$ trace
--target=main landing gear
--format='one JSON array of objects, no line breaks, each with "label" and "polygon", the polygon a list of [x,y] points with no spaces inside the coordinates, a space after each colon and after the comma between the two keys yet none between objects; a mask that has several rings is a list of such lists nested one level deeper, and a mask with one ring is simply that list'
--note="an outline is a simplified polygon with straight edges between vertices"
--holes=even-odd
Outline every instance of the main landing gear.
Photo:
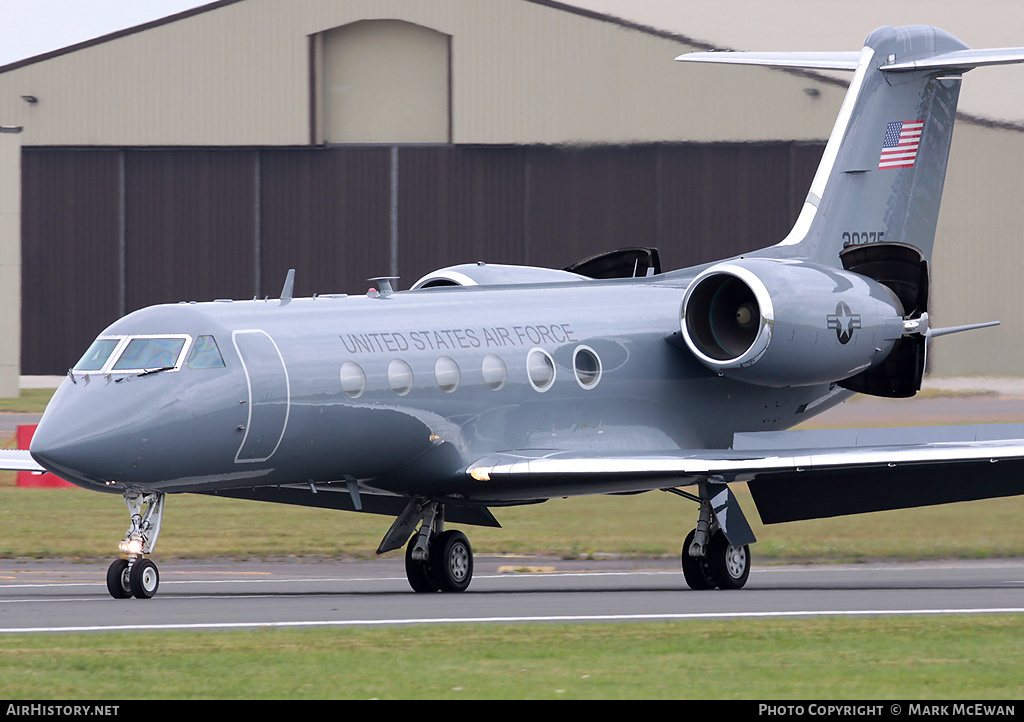
[{"label": "main landing gear", "polygon": [[[681,557],[682,572],[687,585],[694,590],[720,589],[724,590],[739,589],[745,585],[749,576],[751,565],[749,546],[755,539],[732,493],[725,484],[700,483],[697,497],[675,489],[667,490],[699,502],[700,510],[697,526],[688,533],[683,545]],[[721,521],[726,519],[731,523],[728,537]]]},{"label": "main landing gear", "polygon": [[124,539],[119,545],[120,551],[129,557],[115,559],[107,569],[107,587],[111,596],[118,599],[132,598],[147,599],[154,596],[159,586],[159,572],[156,565],[144,556],[152,552],[159,534],[165,495],[159,492],[145,493],[134,491],[126,491],[123,496],[131,514],[131,522]]},{"label": "main landing gear", "polygon": [[681,558],[683,574],[688,586],[693,590],[722,589],[739,589],[744,586],[749,575],[751,558],[748,544],[740,547],[731,545],[720,528],[710,536],[710,541],[703,548],[696,539],[697,529],[689,531],[683,546]]},{"label": "main landing gear", "polygon": [[[437,592],[461,592],[466,590],[471,582],[473,571],[473,555],[471,546],[465,534],[456,530],[444,530],[444,509],[443,504],[416,498],[406,508],[393,525],[377,550],[378,554],[398,548],[408,539],[405,555],[405,566],[407,578],[412,589],[418,593]],[[420,529],[412,533],[418,523]]]}]

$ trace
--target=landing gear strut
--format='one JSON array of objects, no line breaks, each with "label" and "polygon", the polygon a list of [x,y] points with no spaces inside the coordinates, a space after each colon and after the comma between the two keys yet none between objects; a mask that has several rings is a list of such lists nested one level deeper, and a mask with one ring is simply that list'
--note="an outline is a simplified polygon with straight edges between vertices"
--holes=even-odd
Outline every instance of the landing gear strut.
[{"label": "landing gear strut", "polygon": [[[401,547],[402,541],[411,534],[405,552],[405,566],[407,578],[412,589],[418,593],[435,592],[461,592],[468,588],[472,578],[473,568],[473,555],[471,546],[465,534],[456,530],[444,530],[444,508],[442,504],[424,500],[414,500],[397,519],[378,549],[378,553]],[[414,535],[412,531],[418,522],[419,528]]]},{"label": "landing gear strut", "polygon": [[[689,532],[683,544],[681,562],[684,579],[692,590],[724,589],[741,589],[746,583],[750,573],[751,561],[749,546],[755,539],[734,497],[726,485],[702,482],[698,486],[700,496],[695,496],[673,489],[669,491],[700,502],[700,511],[696,528]],[[731,521],[729,536],[720,520],[727,518]]]},{"label": "landing gear strut", "polygon": [[118,549],[129,557],[115,559],[108,568],[106,580],[108,590],[112,597],[119,599],[131,598],[146,599],[153,597],[159,586],[159,572],[157,566],[144,556],[152,552],[160,531],[165,495],[159,492],[145,493],[131,490],[124,493],[125,502],[130,511],[131,523]]}]

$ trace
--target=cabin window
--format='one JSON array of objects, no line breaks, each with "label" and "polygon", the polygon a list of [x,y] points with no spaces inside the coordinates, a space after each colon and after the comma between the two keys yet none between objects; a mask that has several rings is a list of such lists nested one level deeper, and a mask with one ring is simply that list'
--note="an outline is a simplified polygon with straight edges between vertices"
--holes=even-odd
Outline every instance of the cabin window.
[{"label": "cabin window", "polygon": [[218,346],[213,336],[205,335],[197,338],[190,352],[187,363],[188,367],[192,369],[199,369],[222,368],[226,366]]},{"label": "cabin window", "polygon": [[497,355],[489,354],[483,359],[482,366],[482,371],[484,383],[491,389],[496,391],[502,389],[507,380],[507,369],[505,363]]},{"label": "cabin window", "polygon": [[408,394],[413,385],[413,373],[411,368],[408,363],[399,359],[395,359],[390,362],[388,369],[388,378],[390,386],[395,393],[401,396]]},{"label": "cabin window", "polygon": [[102,369],[119,342],[118,338],[98,338],[92,344],[86,352],[73,368],[78,371],[98,371]]},{"label": "cabin window", "polygon": [[527,372],[531,384],[536,391],[543,392],[549,389],[555,380],[555,366],[552,358],[547,352],[539,348],[534,348],[529,353],[527,361]]},{"label": "cabin window", "polygon": [[459,386],[461,375],[460,370],[456,362],[452,359],[448,357],[440,357],[435,364],[435,377],[438,385],[441,390],[447,393],[454,392]]},{"label": "cabin window", "polygon": [[172,337],[134,337],[129,341],[112,367],[112,371],[135,371],[159,369],[172,369],[176,367],[187,339],[186,335]]},{"label": "cabin window", "polygon": [[600,359],[594,350],[587,346],[580,346],[575,349],[573,356],[574,371],[578,382],[583,389],[591,389],[600,381],[602,370]]},{"label": "cabin window", "polygon": [[366,385],[366,378],[365,373],[361,367],[355,362],[348,361],[341,366],[340,378],[343,391],[351,398],[358,398],[364,393]]}]

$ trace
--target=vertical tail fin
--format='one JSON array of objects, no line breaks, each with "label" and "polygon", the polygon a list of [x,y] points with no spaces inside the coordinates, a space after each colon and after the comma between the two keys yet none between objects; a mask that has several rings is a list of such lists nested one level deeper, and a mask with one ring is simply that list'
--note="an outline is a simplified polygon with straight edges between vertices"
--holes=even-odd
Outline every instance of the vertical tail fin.
[{"label": "vertical tail fin", "polygon": [[797,222],[787,238],[757,255],[800,258],[827,265],[841,266],[839,255],[845,247],[880,242],[916,247],[925,261],[930,261],[952,135],[962,73],[977,66],[1024,61],[1024,48],[974,51],[952,36],[929,26],[883,27],[869,34],[861,53],[753,53],[725,52],[695,53],[679,56],[679,60],[764,65],[795,68],[854,70],[854,76]]}]

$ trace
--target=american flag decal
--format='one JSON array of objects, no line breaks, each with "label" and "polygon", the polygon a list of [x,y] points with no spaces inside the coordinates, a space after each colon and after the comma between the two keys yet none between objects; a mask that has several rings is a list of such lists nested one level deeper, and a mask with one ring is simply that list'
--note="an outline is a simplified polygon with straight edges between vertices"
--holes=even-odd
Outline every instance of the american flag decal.
[{"label": "american flag decal", "polygon": [[887,124],[878,168],[883,169],[913,167],[915,161],[923,125],[923,120],[915,121],[891,122]]}]

